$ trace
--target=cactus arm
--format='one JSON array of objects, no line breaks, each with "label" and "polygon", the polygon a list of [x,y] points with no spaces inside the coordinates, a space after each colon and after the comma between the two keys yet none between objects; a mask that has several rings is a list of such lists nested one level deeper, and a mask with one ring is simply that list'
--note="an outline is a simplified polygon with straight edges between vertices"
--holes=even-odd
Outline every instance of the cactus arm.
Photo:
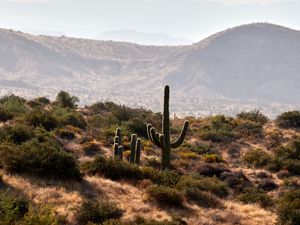
[{"label": "cactus arm", "polygon": [[121,128],[117,128],[116,130],[116,134],[115,137],[116,135],[119,139],[118,140],[118,144],[121,145],[122,145],[122,139]]},{"label": "cactus arm", "polygon": [[151,131],[152,125],[151,124],[147,124],[147,133],[148,137],[153,144],[154,144],[154,142],[152,138]]},{"label": "cactus arm", "polygon": [[172,148],[177,148],[181,146],[184,140],[189,126],[189,122],[187,121],[185,121],[181,132],[179,136],[171,145]]},{"label": "cactus arm", "polygon": [[113,154],[114,158],[117,158],[118,156],[118,147],[119,147],[118,143],[114,143],[113,148],[113,152],[114,150]]},{"label": "cactus arm", "polygon": [[120,160],[123,160],[123,146],[119,146],[118,149],[118,156]]},{"label": "cactus arm", "polygon": [[136,154],[136,150],[137,136],[134,134],[133,133],[131,137],[130,152],[131,150],[130,155],[130,163],[134,163]]},{"label": "cactus arm", "polygon": [[136,151],[135,160],[135,164],[139,165],[140,163],[141,149],[141,140],[139,137],[136,142]]},{"label": "cactus arm", "polygon": [[164,136],[162,133],[159,137],[160,145],[163,150],[164,148],[165,145],[164,144]]},{"label": "cactus arm", "polygon": [[160,147],[160,142],[156,135],[156,132],[154,128],[152,127],[150,131],[151,132],[151,136],[153,140],[153,142],[156,146]]},{"label": "cactus arm", "polygon": [[118,144],[119,146],[119,137],[117,136],[115,136],[114,140],[114,144]]}]

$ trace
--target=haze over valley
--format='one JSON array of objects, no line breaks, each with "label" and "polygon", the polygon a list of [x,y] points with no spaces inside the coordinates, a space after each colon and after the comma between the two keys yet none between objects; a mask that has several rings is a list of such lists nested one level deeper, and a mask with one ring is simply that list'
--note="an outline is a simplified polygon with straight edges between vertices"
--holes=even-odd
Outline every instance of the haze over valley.
[{"label": "haze over valley", "polygon": [[281,112],[299,108],[300,80],[299,72],[300,46],[300,32],[295,30],[275,25],[263,23],[257,23],[237,27],[218,33],[192,45],[176,46],[144,46],[125,42],[103,41],[64,37],[36,36],[5,29],[0,29],[0,95],[14,94],[30,98],[43,95],[52,98],[61,90],[66,90],[79,97],[82,105],[98,101],[113,101],[135,107],[140,106],[157,111],[161,111],[163,87],[166,83],[171,85],[171,111],[180,116],[192,115],[196,116],[223,113],[233,115],[243,110],[259,109],[271,117]]}]

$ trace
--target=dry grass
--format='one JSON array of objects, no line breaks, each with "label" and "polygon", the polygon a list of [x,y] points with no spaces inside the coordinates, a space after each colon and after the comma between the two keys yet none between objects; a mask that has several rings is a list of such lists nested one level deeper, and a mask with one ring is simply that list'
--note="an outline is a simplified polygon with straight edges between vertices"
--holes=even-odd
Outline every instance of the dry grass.
[{"label": "dry grass", "polygon": [[89,176],[85,177],[83,183],[70,183],[54,181],[46,181],[30,177],[25,177],[8,175],[4,173],[3,178],[6,185],[11,188],[21,192],[30,199],[33,203],[42,205],[46,203],[53,207],[55,213],[66,216],[71,224],[74,220],[74,216],[75,208],[80,205],[83,200],[87,198],[93,198],[98,199],[103,198],[108,199],[113,202],[126,211],[122,219],[125,220],[131,220],[138,216],[148,218],[161,220],[165,219],[169,219],[174,215],[186,220],[190,225],[219,224],[263,225],[275,224],[276,217],[274,213],[265,210],[256,205],[245,205],[228,201],[224,201],[225,209],[206,209],[186,203],[186,209],[168,209],[164,210],[160,209],[146,201],[145,191],[141,187],[136,187],[126,183],[121,183],[98,177],[93,177]]}]

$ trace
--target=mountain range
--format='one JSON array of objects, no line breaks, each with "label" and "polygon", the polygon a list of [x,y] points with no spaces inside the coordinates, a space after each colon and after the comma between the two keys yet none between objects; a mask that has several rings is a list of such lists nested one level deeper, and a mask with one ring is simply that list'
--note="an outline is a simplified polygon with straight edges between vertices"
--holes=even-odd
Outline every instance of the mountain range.
[{"label": "mountain range", "polygon": [[97,39],[102,40],[108,40],[125,42],[129,42],[146,45],[187,45],[192,43],[192,41],[182,38],[175,37],[162,33],[147,33],[139,32],[132,30],[117,30],[113,31],[107,31],[98,36]]},{"label": "mountain range", "polygon": [[95,101],[114,101],[131,106],[141,106],[157,111],[161,110],[163,86],[168,83],[171,87],[171,111],[180,116],[191,115],[197,116],[220,113],[231,115],[243,110],[259,109],[272,117],[284,111],[297,109],[300,105],[300,100],[296,97],[300,95],[300,32],[281,26],[264,23],[256,23],[236,27],[220,32],[192,45],[176,46],[146,46],[124,42],[104,41],[81,39],[62,36],[56,37],[41,35],[37,36],[0,28],[0,96],[13,93],[29,98],[44,95],[52,99],[59,90],[66,90],[79,97],[82,104],[88,104]]}]

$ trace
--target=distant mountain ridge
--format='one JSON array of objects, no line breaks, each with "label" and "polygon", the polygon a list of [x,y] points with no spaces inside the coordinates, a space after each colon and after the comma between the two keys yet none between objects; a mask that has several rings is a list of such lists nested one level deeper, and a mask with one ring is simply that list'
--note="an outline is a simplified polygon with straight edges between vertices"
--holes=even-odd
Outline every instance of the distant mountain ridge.
[{"label": "distant mountain ridge", "polygon": [[126,42],[133,42],[138,44],[151,45],[187,45],[192,44],[192,41],[188,40],[184,38],[175,37],[162,33],[147,33],[139,32],[132,30],[117,30],[113,31],[109,31],[102,33],[99,37],[98,35],[97,39],[102,40],[108,40]]},{"label": "distant mountain ridge", "polygon": [[28,97],[44,95],[52,97],[60,90],[67,90],[79,96],[83,105],[99,100],[111,100],[133,106],[142,106],[157,111],[161,109],[162,89],[165,83],[171,84],[171,111],[181,115],[200,115],[216,113],[234,114],[239,111],[257,108],[272,116],[287,110],[297,109],[300,104],[300,73],[300,32],[273,24],[258,23],[235,27],[211,36],[196,44],[184,46],[145,46],[123,42],[101,41],[62,37],[36,36],[4,29],[0,29],[0,95],[13,93]]}]

